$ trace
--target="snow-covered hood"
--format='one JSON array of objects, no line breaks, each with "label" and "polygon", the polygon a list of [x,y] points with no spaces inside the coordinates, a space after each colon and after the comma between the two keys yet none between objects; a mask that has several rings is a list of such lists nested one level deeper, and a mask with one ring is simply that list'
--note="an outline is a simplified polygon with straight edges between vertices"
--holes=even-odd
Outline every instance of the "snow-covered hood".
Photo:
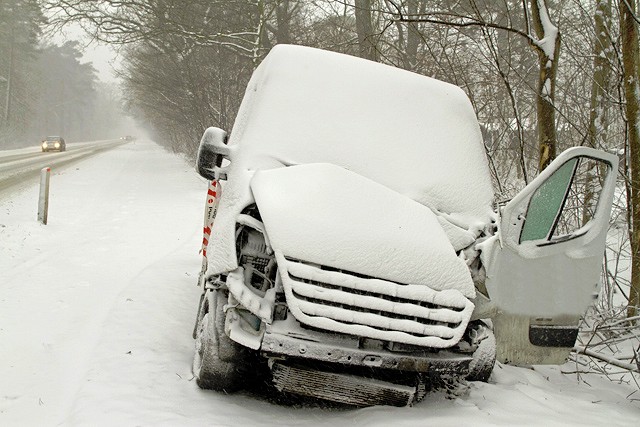
[{"label": "snow-covered hood", "polygon": [[437,218],[431,210],[413,200],[367,178],[335,165],[327,164],[308,164],[297,166],[257,171],[251,182],[251,188],[262,217],[268,238],[274,250],[290,258],[405,284],[423,284],[435,290],[456,289],[469,298],[475,297],[474,286],[467,266],[456,254]]}]

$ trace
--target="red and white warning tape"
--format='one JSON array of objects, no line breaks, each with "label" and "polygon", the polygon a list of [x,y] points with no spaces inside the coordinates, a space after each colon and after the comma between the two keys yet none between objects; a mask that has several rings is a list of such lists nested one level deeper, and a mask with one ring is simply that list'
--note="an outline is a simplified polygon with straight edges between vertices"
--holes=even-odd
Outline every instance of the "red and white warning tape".
[{"label": "red and white warning tape", "polygon": [[204,219],[203,238],[200,252],[203,254],[203,273],[206,269],[207,265],[207,249],[209,241],[215,218],[217,214],[218,205],[221,195],[221,191],[222,189],[219,180],[215,179],[209,183],[205,208]]}]

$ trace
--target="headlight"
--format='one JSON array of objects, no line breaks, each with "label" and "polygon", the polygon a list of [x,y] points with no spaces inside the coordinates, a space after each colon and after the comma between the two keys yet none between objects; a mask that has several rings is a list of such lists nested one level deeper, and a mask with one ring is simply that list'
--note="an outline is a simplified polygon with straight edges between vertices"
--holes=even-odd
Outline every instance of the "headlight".
[{"label": "headlight", "polygon": [[42,147],[46,149],[48,145],[47,142],[43,142]]},{"label": "headlight", "polygon": [[59,142],[55,142],[54,146],[56,147],[54,148],[59,148],[60,147],[60,143]]}]

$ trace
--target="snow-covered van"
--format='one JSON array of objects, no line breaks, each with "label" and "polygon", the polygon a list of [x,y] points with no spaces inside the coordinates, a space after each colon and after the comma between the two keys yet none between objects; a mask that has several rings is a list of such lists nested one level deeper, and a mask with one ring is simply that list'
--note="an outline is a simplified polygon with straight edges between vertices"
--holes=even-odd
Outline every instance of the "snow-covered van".
[{"label": "snow-covered van", "polygon": [[216,128],[207,129],[200,143],[197,171],[210,181],[205,216],[204,260],[199,282],[203,289],[194,335],[196,346],[193,370],[199,386],[229,392],[244,386],[266,365],[277,390],[357,405],[408,405],[422,398],[427,390],[448,379],[488,380],[496,360],[520,364],[563,363],[576,338],[578,322],[598,290],[600,268],[617,171],[617,156],[587,148],[573,148],[565,152],[504,207],[497,206],[480,128],[468,97],[456,86],[367,60],[306,47],[281,45],[275,47],[252,75],[231,134]]}]

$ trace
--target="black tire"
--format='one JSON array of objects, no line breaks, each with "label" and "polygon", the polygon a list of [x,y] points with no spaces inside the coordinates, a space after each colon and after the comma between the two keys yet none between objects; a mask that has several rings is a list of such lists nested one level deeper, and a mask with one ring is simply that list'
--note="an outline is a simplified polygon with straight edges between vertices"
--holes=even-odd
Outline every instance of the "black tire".
[{"label": "black tire", "polygon": [[242,378],[245,372],[247,355],[246,349],[230,339],[224,332],[225,314],[223,310],[224,306],[227,302],[227,296],[221,290],[207,291],[204,300],[200,318],[197,326],[195,342],[195,352],[192,369],[196,382],[200,388],[232,393],[242,388]]},{"label": "black tire", "polygon": [[478,347],[473,355],[473,359],[469,366],[469,373],[467,376],[467,380],[472,381],[478,381],[487,382],[489,379],[494,367],[496,359],[496,340],[492,331],[488,331],[489,335],[479,343]]}]

